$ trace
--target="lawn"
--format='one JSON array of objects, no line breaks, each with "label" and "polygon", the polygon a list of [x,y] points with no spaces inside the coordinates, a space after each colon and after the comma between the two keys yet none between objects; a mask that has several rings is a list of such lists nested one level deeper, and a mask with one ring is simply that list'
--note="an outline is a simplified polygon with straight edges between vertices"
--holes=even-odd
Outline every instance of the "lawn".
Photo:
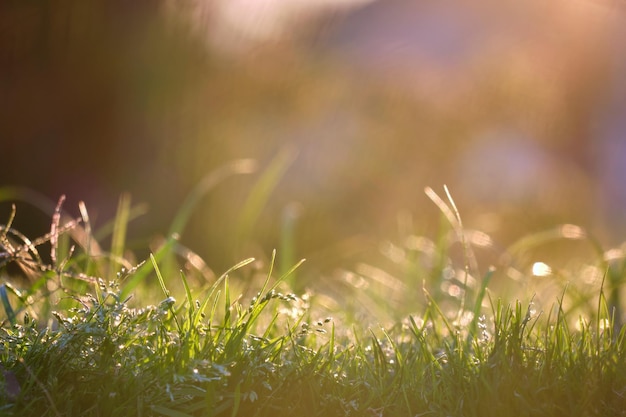
[{"label": "lawn", "polygon": [[[512,294],[501,290],[501,281],[514,267],[476,265],[474,252],[480,240],[463,227],[460,215],[446,189],[445,199],[427,189],[449,227],[432,241],[419,235],[394,249],[403,249],[402,268],[392,276],[372,267],[344,274],[354,291],[294,290],[301,261],[280,269],[275,250],[265,263],[249,258],[212,277],[201,259],[178,241],[192,207],[184,203],[168,235],[141,260],[129,248],[128,225],[136,214],[128,199],[122,198],[114,221],[93,231],[87,208],[81,205],[75,218],[64,214],[61,199],[52,214],[50,234],[26,237],[11,225],[18,211],[13,211],[0,230],[2,284],[0,290],[2,326],[0,336],[0,415],[9,416],[484,416],[626,416],[626,355],[617,292],[623,273],[623,258],[618,251],[599,251],[594,264],[558,271],[539,261],[529,270],[517,269],[515,278],[520,283],[542,276],[550,283],[541,292]],[[581,230],[570,225],[557,228],[560,239],[588,239]],[[598,279],[586,287],[579,284],[592,267]],[[520,241],[530,246],[548,234],[529,234]],[[509,250],[510,255],[520,256],[520,250]]]}]

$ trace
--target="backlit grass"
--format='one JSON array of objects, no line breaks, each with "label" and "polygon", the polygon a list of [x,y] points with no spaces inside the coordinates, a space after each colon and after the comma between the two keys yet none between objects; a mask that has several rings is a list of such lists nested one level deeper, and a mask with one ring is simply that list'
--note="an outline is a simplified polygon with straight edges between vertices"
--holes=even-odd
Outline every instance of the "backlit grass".
[{"label": "backlit grass", "polygon": [[[179,226],[144,260],[132,258],[126,246],[126,227],[135,210],[126,196],[121,200],[118,215],[110,227],[111,247],[108,252],[98,244],[85,207],[75,220],[63,215],[60,201],[53,213],[51,233],[39,239],[27,238],[11,227],[11,216],[0,231],[2,277],[14,276],[0,287],[2,310],[0,334],[0,415],[13,416],[464,416],[626,416],[626,361],[623,330],[618,324],[616,305],[607,298],[605,289],[621,279],[620,268],[601,258],[596,266],[607,268],[593,294],[564,284],[548,304],[544,293],[524,300],[504,299],[489,288],[501,272],[498,267],[481,272],[451,196],[448,203],[431,195],[442,209],[461,248],[462,257],[451,257],[453,248],[442,240],[413,257],[406,251],[399,261],[406,276],[392,274],[404,285],[354,286],[352,293],[315,292],[292,293],[292,278],[300,263],[285,271],[275,272],[276,253],[265,266],[250,258],[215,276],[205,264],[175,239]],[[385,312],[384,303],[398,314]],[[445,277],[456,268],[455,279]],[[180,217],[173,224],[185,224]]]}]

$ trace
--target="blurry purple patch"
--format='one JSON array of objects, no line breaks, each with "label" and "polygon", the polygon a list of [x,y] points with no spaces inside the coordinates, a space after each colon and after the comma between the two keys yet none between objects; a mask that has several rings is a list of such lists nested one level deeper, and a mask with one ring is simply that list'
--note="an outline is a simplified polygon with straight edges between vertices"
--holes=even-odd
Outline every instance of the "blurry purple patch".
[{"label": "blurry purple patch", "polygon": [[0,371],[3,375],[3,381],[2,381],[5,393],[9,399],[14,400],[19,396],[21,392],[21,388],[16,376],[12,371],[6,371],[0,364]]}]

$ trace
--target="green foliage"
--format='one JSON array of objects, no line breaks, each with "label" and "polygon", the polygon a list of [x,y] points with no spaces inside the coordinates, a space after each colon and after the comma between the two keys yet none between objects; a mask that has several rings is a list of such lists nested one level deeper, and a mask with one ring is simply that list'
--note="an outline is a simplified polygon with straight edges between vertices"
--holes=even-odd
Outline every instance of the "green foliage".
[{"label": "green foliage", "polygon": [[[61,241],[71,228],[58,216],[51,235],[31,242],[50,241],[55,253],[50,264],[39,257],[34,265],[39,274],[26,285],[6,282],[0,286],[3,324],[0,330],[0,414],[8,416],[260,416],[289,415],[316,416],[571,416],[618,416],[626,410],[626,331],[617,324],[616,312],[602,282],[596,294],[584,298],[594,306],[580,309],[578,293],[565,286],[550,308],[537,312],[537,300],[506,302],[489,290],[498,270],[490,268],[473,287],[468,280],[479,271],[451,197],[448,204],[435,197],[464,248],[459,286],[467,291],[453,298],[439,287],[450,262],[450,245],[442,238],[430,258],[412,257],[405,270],[422,277],[422,298],[411,307],[413,312],[391,321],[381,317],[380,324],[358,318],[372,317],[372,311],[364,313],[362,304],[345,302],[338,308],[330,307],[320,293],[291,294],[290,279],[300,262],[280,276],[275,274],[275,251],[258,286],[253,278],[244,285],[257,261],[246,259],[209,282],[197,279],[201,272],[182,268],[176,239],[167,240],[144,262],[126,260],[126,225],[133,213],[129,199],[122,199],[112,230],[112,250],[94,257],[91,244],[74,249]],[[23,238],[9,249],[4,245],[5,266],[36,249]],[[361,290],[371,301],[386,302],[379,287]],[[81,220],[71,225],[91,232],[86,211],[81,207]],[[181,233],[188,214],[180,215],[172,231]],[[15,237],[8,221],[5,233]],[[616,279],[609,275],[611,290]],[[53,213],[60,213],[60,202]]]}]

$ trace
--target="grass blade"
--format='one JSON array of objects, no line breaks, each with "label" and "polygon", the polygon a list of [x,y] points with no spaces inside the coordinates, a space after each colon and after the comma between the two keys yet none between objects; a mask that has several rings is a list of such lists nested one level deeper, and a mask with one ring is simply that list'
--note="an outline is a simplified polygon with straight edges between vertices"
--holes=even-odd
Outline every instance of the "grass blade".
[{"label": "grass blade", "polygon": [[10,303],[6,289],[6,285],[2,284],[0,287],[0,298],[2,302],[7,318],[12,325],[16,325],[16,316],[14,311]]},{"label": "grass blade", "polygon": [[118,260],[124,259],[124,254],[127,229],[130,214],[131,198],[128,193],[123,193],[120,197],[118,203],[117,211],[114,223],[111,245],[111,255],[108,273],[111,278],[115,277],[117,270]]},{"label": "grass blade", "polygon": [[240,159],[227,164],[211,172],[198,183],[185,199],[174,219],[170,227],[168,236],[181,236],[193,211],[201,199],[211,190],[225,179],[233,175],[254,173],[256,169],[256,164],[254,160],[248,159]]},{"label": "grass blade", "polygon": [[474,306],[472,311],[473,315],[472,320],[470,326],[470,331],[468,335],[468,339],[472,335],[477,336],[477,327],[482,307],[482,304],[487,291],[487,288],[495,272],[495,268],[490,268],[485,275],[481,283],[481,286],[475,300]]},{"label": "grass blade", "polygon": [[249,237],[252,231],[253,226],[257,221],[263,208],[266,204],[270,196],[280,180],[284,175],[289,166],[293,163],[297,154],[292,148],[286,148],[274,158],[256,184],[243,207],[238,224],[237,239],[238,245],[242,245]]},{"label": "grass blade", "polygon": [[158,281],[163,292],[166,298],[170,296],[170,294],[165,285],[164,280],[161,273],[156,260],[153,254],[150,254],[150,259],[157,277]]},{"label": "grass blade", "polygon": [[188,304],[189,304],[189,310],[190,318],[192,318],[193,320],[195,309],[191,292],[186,276],[183,271],[180,271],[180,274],[181,278],[184,288]]},{"label": "grass blade", "polygon": [[[121,295],[124,298],[131,294],[136,287],[148,276],[154,268],[151,263],[143,262],[143,264],[134,271],[130,278],[124,284]],[[158,263],[169,253],[170,253],[175,242],[175,238],[170,238],[165,241],[154,254],[149,255]]]}]

